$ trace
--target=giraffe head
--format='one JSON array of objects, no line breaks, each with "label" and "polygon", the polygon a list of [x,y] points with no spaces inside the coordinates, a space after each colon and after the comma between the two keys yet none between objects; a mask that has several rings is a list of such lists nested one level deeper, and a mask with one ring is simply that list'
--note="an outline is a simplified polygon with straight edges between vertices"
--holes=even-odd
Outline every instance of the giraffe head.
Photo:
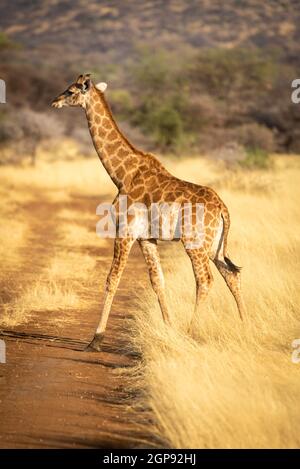
[{"label": "giraffe head", "polygon": [[[90,98],[91,90],[95,87],[91,79],[90,78],[90,74],[85,74],[79,76],[76,81],[69,86],[64,92],[56,97],[52,102],[52,106],[56,108],[60,108],[64,106],[80,106],[85,108],[87,102]],[[99,91],[104,92],[107,86],[105,83],[100,83],[96,85],[96,87]]]}]

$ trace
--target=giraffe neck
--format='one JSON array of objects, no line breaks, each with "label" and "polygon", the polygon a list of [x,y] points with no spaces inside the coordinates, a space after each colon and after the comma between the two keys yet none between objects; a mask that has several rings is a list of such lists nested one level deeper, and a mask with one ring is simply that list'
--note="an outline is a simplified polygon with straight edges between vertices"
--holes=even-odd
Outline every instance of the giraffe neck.
[{"label": "giraffe neck", "polygon": [[89,128],[93,143],[96,150],[101,161],[112,180],[118,188],[128,189],[142,157],[142,153],[135,149],[121,132],[114,119],[103,94],[94,87],[92,87],[89,101],[86,105],[86,114]]}]

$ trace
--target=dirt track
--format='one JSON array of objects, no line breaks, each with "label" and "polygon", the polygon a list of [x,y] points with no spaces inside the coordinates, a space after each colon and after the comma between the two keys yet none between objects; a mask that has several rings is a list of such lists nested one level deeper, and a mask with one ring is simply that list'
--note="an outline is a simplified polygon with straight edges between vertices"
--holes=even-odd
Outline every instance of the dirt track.
[{"label": "dirt track", "polygon": [[[133,406],[136,397],[128,385],[128,376],[130,368],[136,365],[140,359],[131,346],[128,326],[134,307],[131,295],[138,274],[143,282],[148,282],[144,265],[136,260],[141,258],[138,249],[134,247],[114,303],[102,352],[96,353],[83,351],[92,338],[98,321],[102,297],[101,287],[109,268],[112,254],[112,242],[105,247],[85,246],[81,248],[97,259],[95,278],[82,286],[81,296],[87,300],[89,305],[84,311],[74,309],[71,314],[73,320],[60,324],[62,311],[34,312],[26,323],[10,328],[2,328],[0,338],[5,340],[7,351],[7,363],[0,366],[0,447],[95,447],[115,448],[150,447],[157,444],[150,435],[151,421],[149,413],[139,411]],[[17,295],[19,290],[33,283],[47,265],[53,254],[61,249],[61,236],[59,230],[59,210],[66,207],[66,203],[59,203],[34,193],[33,201],[23,204],[21,213],[29,222],[30,228],[26,246],[20,249],[20,261],[17,270],[11,271],[7,267],[0,286],[2,297]],[[74,194],[67,205],[68,209],[94,214],[98,200]],[[92,219],[88,224],[91,234],[96,228]],[[12,281],[13,288],[7,288],[7,281]],[[78,250],[77,246],[68,248],[69,252]],[[100,278],[94,283],[98,273]],[[76,219],[77,224],[84,223]]]}]

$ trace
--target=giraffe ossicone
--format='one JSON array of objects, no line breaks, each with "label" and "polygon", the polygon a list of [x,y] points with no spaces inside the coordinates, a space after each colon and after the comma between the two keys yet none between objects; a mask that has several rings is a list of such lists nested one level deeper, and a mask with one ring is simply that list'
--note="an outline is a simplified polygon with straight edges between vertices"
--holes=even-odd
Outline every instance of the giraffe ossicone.
[{"label": "giraffe ossicone", "polygon": [[[241,293],[240,270],[229,258],[227,251],[227,240],[230,224],[230,216],[227,207],[214,190],[209,187],[197,185],[177,178],[171,174],[154,155],[141,151],[131,144],[121,131],[114,119],[104,94],[107,84],[102,82],[94,86],[89,74],[83,74],[62,93],[53,100],[52,106],[58,108],[65,106],[78,106],[84,109],[94,147],[105,169],[118,189],[118,194],[113,201],[111,210],[117,214],[123,195],[127,196],[129,224],[138,226],[144,222],[136,210],[131,209],[138,204],[143,205],[149,213],[153,204],[176,204],[183,208],[185,204],[199,205],[203,207],[201,230],[202,241],[200,246],[191,246],[185,232],[181,232],[180,238],[192,263],[196,284],[196,302],[195,311],[198,312],[211,287],[213,279],[210,267],[210,260],[214,263],[224,279],[236,302],[241,319],[245,309]],[[112,303],[132,246],[135,241],[139,243],[147,265],[152,286],[157,296],[164,321],[170,324],[171,320],[165,294],[163,277],[157,245],[157,241],[163,238],[159,229],[155,237],[151,232],[145,237],[139,235],[140,231],[126,233],[125,237],[118,236],[118,230],[116,229],[113,262],[107,278],[104,302],[98,327],[91,348],[99,349],[99,338],[103,339]],[[191,230],[200,230],[197,225],[194,210],[188,222]],[[157,225],[161,228],[166,220],[163,216]],[[119,220],[116,215],[116,228],[118,228]]]}]

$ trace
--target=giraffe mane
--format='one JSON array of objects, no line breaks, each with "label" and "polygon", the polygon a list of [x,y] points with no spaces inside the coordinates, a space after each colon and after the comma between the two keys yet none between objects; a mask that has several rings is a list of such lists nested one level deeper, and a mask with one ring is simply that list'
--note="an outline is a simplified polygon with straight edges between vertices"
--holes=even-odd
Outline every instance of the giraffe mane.
[{"label": "giraffe mane", "polygon": [[146,155],[146,153],[141,150],[137,149],[127,138],[120,129],[112,113],[110,106],[107,101],[102,91],[100,90],[94,85],[94,88],[96,92],[100,98],[101,99],[106,111],[107,111],[112,122],[115,128],[121,135],[124,140],[129,147],[135,152],[142,155]]}]

